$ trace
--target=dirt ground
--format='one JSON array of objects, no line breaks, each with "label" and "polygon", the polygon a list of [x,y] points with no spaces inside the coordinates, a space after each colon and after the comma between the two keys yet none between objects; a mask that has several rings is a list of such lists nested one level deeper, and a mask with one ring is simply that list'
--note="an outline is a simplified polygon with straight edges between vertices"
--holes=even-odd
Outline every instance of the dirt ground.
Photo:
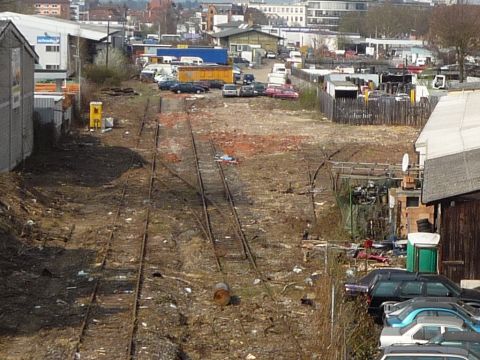
[{"label": "dirt ground", "polygon": [[[333,124],[317,113],[301,110],[287,110],[282,101],[265,98],[222,98],[218,89],[209,94],[192,101],[191,122],[197,141],[213,140],[218,151],[236,158],[239,162],[225,167],[225,174],[234,196],[242,227],[256,257],[258,265],[276,299],[272,302],[254,273],[239,261],[230,263],[226,277],[217,272],[211,248],[192,218],[192,212],[199,209],[189,203],[195,194],[179,188],[181,196],[171,191],[175,184],[165,169],[159,168],[154,193],[142,294],[139,306],[135,359],[323,359],[325,351],[319,341],[319,329],[313,320],[328,307],[317,294],[315,282],[308,281],[313,273],[323,271],[323,260],[317,255],[305,260],[301,235],[309,228],[312,237],[324,240],[349,241],[339,224],[327,166],[321,170],[316,183],[315,201],[318,221],[311,230],[313,214],[309,189],[309,173],[315,170],[328,154],[340,149],[334,160],[399,163],[404,152],[412,154],[418,128],[370,126],[355,127]],[[101,292],[87,328],[85,341],[80,347],[81,359],[118,359],[124,357],[131,314],[130,301],[138,258],[151,156],[152,129],[158,116],[161,126],[158,154],[161,160],[192,183],[196,182],[190,141],[186,136],[186,114],[173,112],[159,115],[155,112],[161,96],[155,86],[133,82],[126,85],[135,87],[141,95],[130,97],[102,97],[106,115],[115,117],[116,125],[112,132],[89,132],[81,126],[55,148],[38,152],[15,172],[0,175],[0,241],[3,250],[0,255],[0,358],[5,360],[32,359],[72,359],[87,305],[95,283],[100,278]],[[216,306],[212,300],[214,283],[227,280],[239,304],[224,307]],[[138,145],[136,136],[147,98],[151,102],[144,138]],[[125,203],[114,222],[124,183],[128,179]],[[109,260],[103,272],[99,263],[107,251]],[[266,66],[254,71],[261,76],[269,72]],[[115,233],[110,249],[108,245],[112,229]],[[301,299],[307,297],[314,303],[302,304]],[[163,92],[162,97],[179,97]]]}]

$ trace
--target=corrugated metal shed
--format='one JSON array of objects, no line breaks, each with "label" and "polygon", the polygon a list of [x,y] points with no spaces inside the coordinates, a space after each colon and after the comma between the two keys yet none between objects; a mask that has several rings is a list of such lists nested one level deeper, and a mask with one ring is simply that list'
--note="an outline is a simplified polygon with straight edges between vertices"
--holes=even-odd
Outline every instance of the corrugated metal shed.
[{"label": "corrugated metal shed", "polygon": [[19,31],[12,22],[0,21],[0,65],[0,110],[0,172],[11,170],[33,152],[33,123],[32,119],[33,109],[34,67],[38,58],[35,52],[23,35]]}]

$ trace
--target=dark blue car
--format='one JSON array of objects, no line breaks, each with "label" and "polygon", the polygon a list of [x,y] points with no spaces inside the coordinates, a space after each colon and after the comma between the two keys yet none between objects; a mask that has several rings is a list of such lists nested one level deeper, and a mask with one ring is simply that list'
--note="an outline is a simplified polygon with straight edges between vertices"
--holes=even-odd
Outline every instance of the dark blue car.
[{"label": "dark blue car", "polygon": [[170,90],[172,86],[173,86],[179,83],[175,80],[166,80],[168,81],[164,81],[158,82],[158,88],[161,90]]}]

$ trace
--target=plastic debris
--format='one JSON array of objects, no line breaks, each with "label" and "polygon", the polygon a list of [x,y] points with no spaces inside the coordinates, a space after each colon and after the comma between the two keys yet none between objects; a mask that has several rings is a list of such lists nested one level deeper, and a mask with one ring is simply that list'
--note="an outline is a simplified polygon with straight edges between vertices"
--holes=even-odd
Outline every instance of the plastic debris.
[{"label": "plastic debris", "polygon": [[101,132],[102,133],[104,133],[112,131],[112,128],[104,128],[106,129],[102,129]]},{"label": "plastic debris", "polygon": [[256,358],[257,357],[252,354],[248,354],[245,359],[248,360],[255,360]]},{"label": "plastic debris", "polygon": [[192,293],[192,289],[188,287],[184,288],[185,292],[190,293],[188,294]]},{"label": "plastic debris", "polygon": [[226,154],[222,154],[224,155],[215,155],[215,161],[219,162],[223,162],[232,164],[236,164],[238,163],[237,159],[233,157]]},{"label": "plastic debris", "polygon": [[147,327],[147,323],[143,322],[142,321],[142,326],[145,327]]},{"label": "plastic debris", "polygon": [[32,220],[27,220],[26,223],[27,226],[31,226],[35,225],[35,222]]},{"label": "plastic debris", "polygon": [[262,279],[258,279],[258,278],[254,280],[253,283],[255,285],[256,285],[260,284],[261,280]]},{"label": "plastic debris", "polygon": [[302,272],[303,270],[301,267],[297,266],[295,266],[292,271],[295,273],[297,273],[297,274]]},{"label": "plastic debris", "polygon": [[86,271],[80,270],[77,274],[77,276],[88,276],[88,273],[84,272]]}]

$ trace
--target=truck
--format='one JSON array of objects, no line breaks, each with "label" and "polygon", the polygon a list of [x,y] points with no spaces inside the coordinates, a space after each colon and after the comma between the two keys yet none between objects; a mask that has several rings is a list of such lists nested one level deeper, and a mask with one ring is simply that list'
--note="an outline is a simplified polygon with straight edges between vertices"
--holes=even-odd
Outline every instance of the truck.
[{"label": "truck", "polygon": [[180,59],[181,62],[191,65],[201,65],[204,63],[203,59],[199,57],[183,56]]},{"label": "truck", "polygon": [[231,66],[180,66],[177,70],[177,74],[179,82],[189,82],[207,80],[217,80],[222,81],[226,83],[234,83],[234,79],[233,70]]},{"label": "truck", "polygon": [[172,76],[172,68],[171,64],[149,64],[143,69],[142,70],[140,74],[140,80],[145,81],[154,81],[155,77],[156,77],[160,75]]},{"label": "truck", "polygon": [[157,56],[173,56],[179,59],[183,57],[197,57],[202,59],[204,63],[215,63],[221,65],[228,65],[228,56],[227,49],[223,48],[157,48]]}]

